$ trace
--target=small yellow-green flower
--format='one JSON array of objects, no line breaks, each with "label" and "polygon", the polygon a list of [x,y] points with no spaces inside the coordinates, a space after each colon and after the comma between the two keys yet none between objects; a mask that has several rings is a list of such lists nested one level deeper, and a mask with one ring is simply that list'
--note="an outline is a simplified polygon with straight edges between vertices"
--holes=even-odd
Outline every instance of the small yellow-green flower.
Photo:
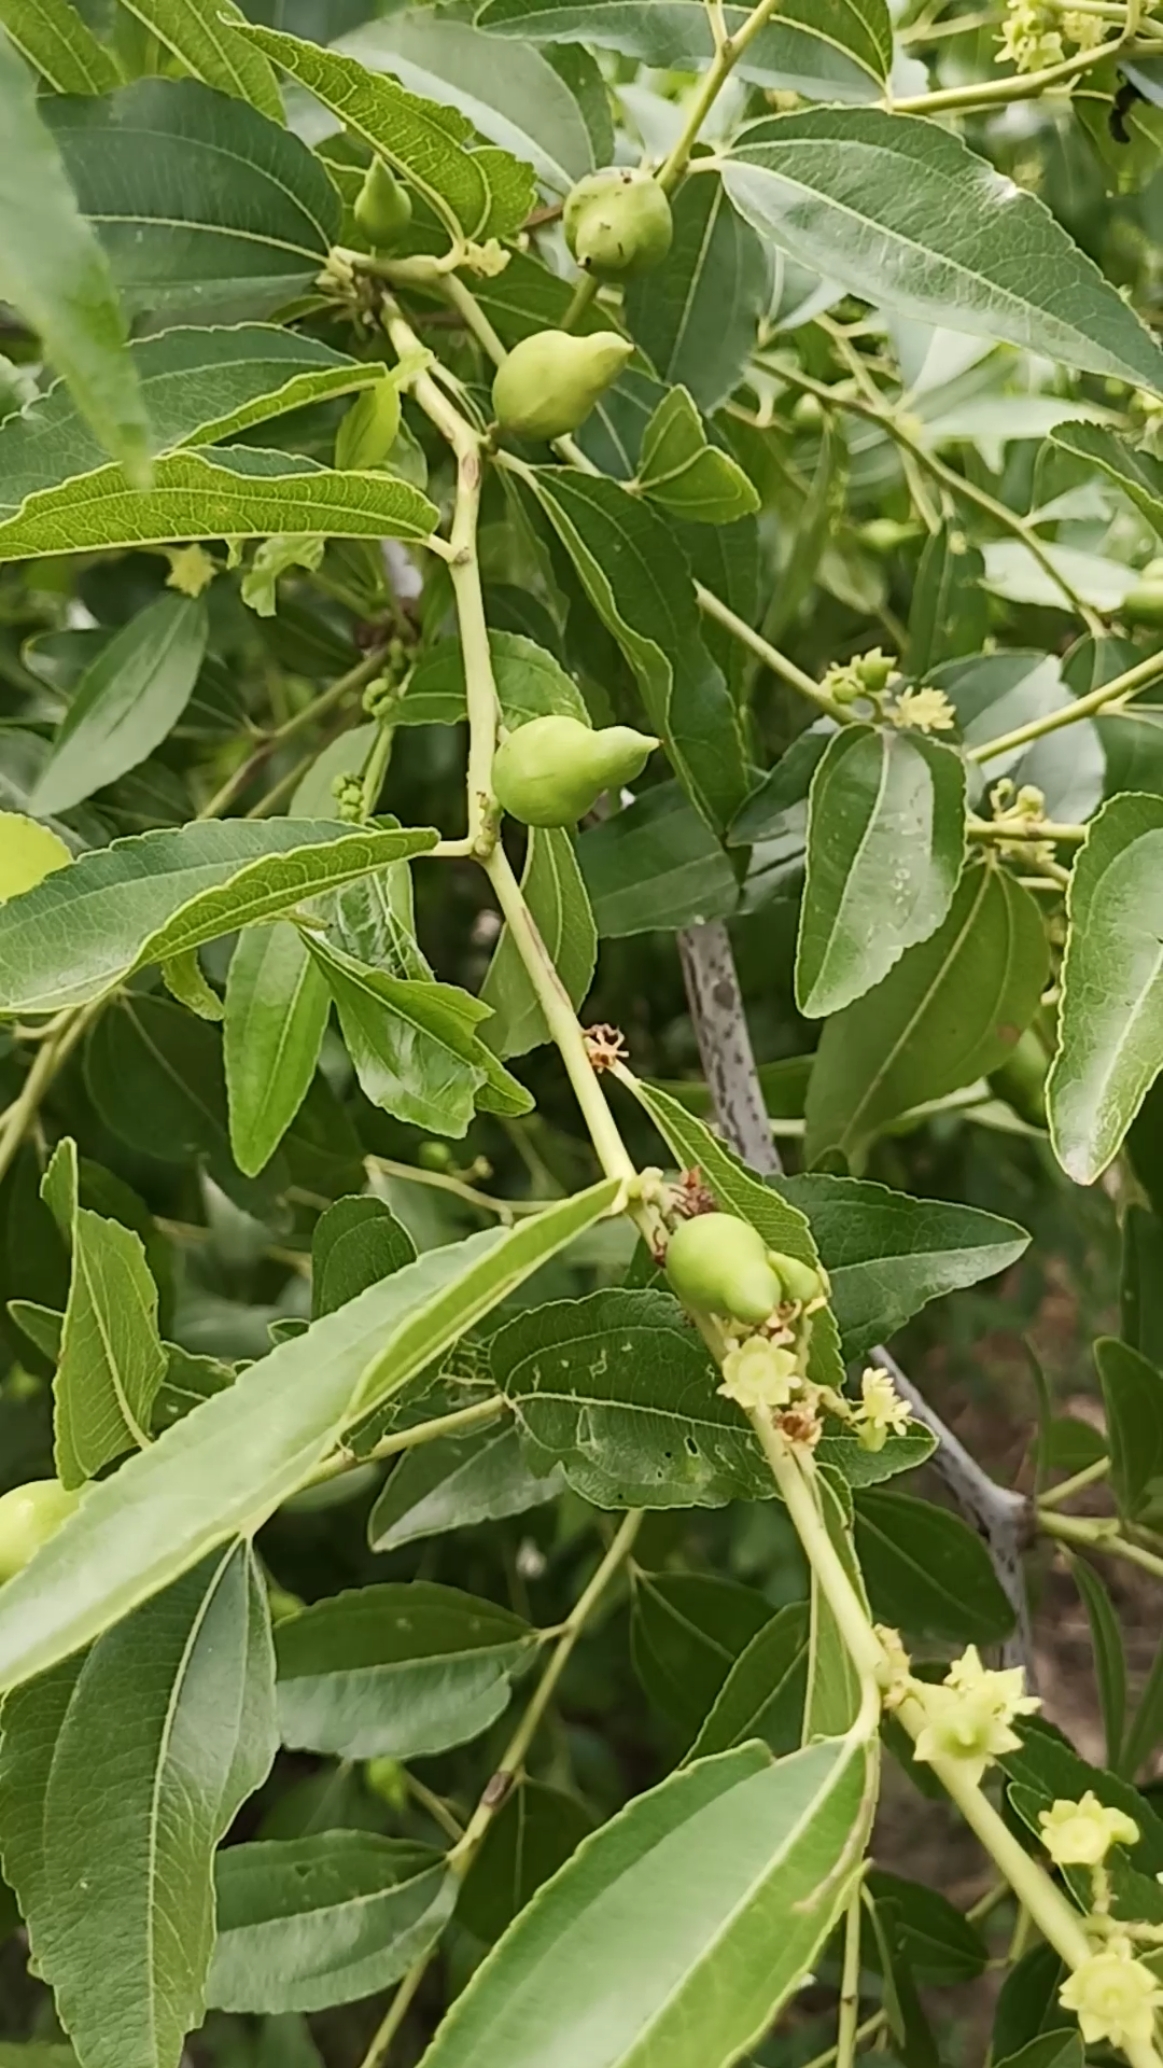
[{"label": "small yellow-green flower", "polygon": [[727,1353],[723,1363],[723,1382],[718,1391],[746,1410],[785,1407],[802,1381],[796,1357],[789,1349],[775,1345],[764,1337],[754,1336]]},{"label": "small yellow-green flower", "polygon": [[904,690],[897,698],[888,714],[896,726],[903,729],[916,729],[926,733],[952,729],[956,723],[956,714],[952,704],[944,692],[931,686]]},{"label": "small yellow-green flower", "polygon": [[948,1671],[944,1683],[938,1685],[918,1684],[915,1689],[928,1718],[916,1741],[914,1756],[920,1761],[953,1760],[966,1769],[967,1778],[978,1782],[990,1762],[1002,1753],[1017,1749],[1021,1742],[1011,1727],[1015,1717],[1035,1711],[1040,1705],[1037,1697],[1025,1695],[1022,1669],[994,1670],[983,1667],[976,1646],[970,1646]]},{"label": "small yellow-green flower", "polygon": [[1061,2005],[1077,2014],[1083,2038],[1087,2044],[1105,2041],[1120,2048],[1151,2041],[1156,2011],[1163,2003],[1163,1992],[1151,1971],[1135,1955],[1131,1941],[1124,1937],[1112,1938],[1101,1952],[1095,1953],[1070,1976],[1058,1994]]},{"label": "small yellow-green flower", "polygon": [[911,1417],[907,1403],[898,1395],[889,1372],[882,1367],[868,1367],[863,1373],[861,1383],[862,1400],[851,1416],[851,1425],[856,1431],[861,1447],[870,1452],[878,1452],[883,1449],[890,1434],[903,1435],[910,1425]]},{"label": "small yellow-green flower", "polygon": [[1112,1845],[1135,1845],[1140,1837],[1139,1827],[1126,1812],[1103,1803],[1089,1790],[1078,1800],[1056,1799],[1050,1810],[1040,1813],[1043,1842],[1056,1865],[1100,1865]]}]

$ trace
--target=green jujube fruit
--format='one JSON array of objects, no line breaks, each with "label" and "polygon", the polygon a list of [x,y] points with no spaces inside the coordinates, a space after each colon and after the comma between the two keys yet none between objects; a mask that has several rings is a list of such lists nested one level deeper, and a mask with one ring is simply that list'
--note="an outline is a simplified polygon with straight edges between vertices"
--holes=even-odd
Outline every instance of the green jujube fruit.
[{"label": "green jujube fruit", "polygon": [[66,1490],[56,1478],[26,1483],[10,1490],[0,1497],[0,1582],[9,1580],[28,1564],[37,1550],[55,1533],[77,1506],[81,1497],[79,1492]]},{"label": "green jujube fruit", "polygon": [[378,467],[387,456],[399,432],[401,419],[400,389],[389,375],[372,386],[362,391],[344,415],[337,432],[335,447],[335,465],[341,469],[364,469]]},{"label": "green jujube fruit", "polygon": [[353,209],[354,218],[358,226],[377,248],[386,248],[399,239],[410,224],[413,211],[411,197],[382,160],[375,158],[370,165]]},{"label": "green jujube fruit", "polygon": [[669,252],[673,234],[673,221],[669,202],[662,188],[646,171],[622,167],[606,167],[585,177],[574,186],[563,207],[563,227],[567,245],[579,265],[599,278],[613,279],[645,272],[658,266]]},{"label": "green jujube fruit", "polygon": [[573,717],[562,714],[534,718],[509,735],[499,747],[493,765],[493,793],[502,810],[527,825],[542,827],[571,827],[590,809],[604,790],[623,785],[638,776],[659,740],[619,725],[595,731]]},{"label": "green jujube fruit", "polygon": [[599,332],[579,337],[560,330],[546,329],[519,341],[498,370],[491,395],[499,429],[522,438],[544,441],[567,435],[578,429],[607,388],[612,385],[633,353],[634,346],[615,332]]},{"label": "green jujube fruit", "polygon": [[761,1235],[750,1224],[733,1215],[713,1211],[680,1223],[669,1239],[665,1261],[666,1276],[678,1297],[697,1311],[724,1315],[757,1328],[781,1301],[783,1288]]}]

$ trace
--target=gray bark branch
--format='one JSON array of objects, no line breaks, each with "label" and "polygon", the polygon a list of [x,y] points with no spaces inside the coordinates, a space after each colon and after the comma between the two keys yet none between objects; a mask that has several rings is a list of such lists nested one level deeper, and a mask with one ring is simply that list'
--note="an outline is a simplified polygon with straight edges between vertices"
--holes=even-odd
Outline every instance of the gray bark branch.
[{"label": "gray bark branch", "polygon": [[[780,1175],[783,1167],[771,1131],[746,1020],[730,938],[722,921],[688,927],[677,935],[683,975],[704,1074],[721,1134],[750,1167],[766,1176]],[[931,1462],[963,1515],[983,1538],[997,1579],[1015,1613],[1015,1629],[1005,1647],[1006,1663],[1023,1665],[1029,1685],[1033,1685],[1033,1652],[1023,1554],[1030,1532],[1030,1509],[1026,1497],[993,1481],[883,1346],[876,1345],[871,1360],[888,1370],[915,1417],[926,1425],[938,1441]]]}]

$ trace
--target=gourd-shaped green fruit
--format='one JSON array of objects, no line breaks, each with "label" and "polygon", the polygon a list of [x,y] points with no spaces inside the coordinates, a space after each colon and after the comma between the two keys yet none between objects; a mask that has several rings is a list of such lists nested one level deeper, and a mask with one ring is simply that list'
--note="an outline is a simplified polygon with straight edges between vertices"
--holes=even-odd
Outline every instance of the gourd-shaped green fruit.
[{"label": "gourd-shaped green fruit", "polygon": [[1007,1058],[988,1078],[991,1089],[1007,1102],[1020,1119],[1037,1128],[1046,1128],[1047,1114],[1045,1088],[1050,1059],[1035,1027],[1028,1027],[1022,1034]]},{"label": "gourd-shaped green fruit", "polygon": [[754,1327],[764,1322],[782,1299],[783,1288],[761,1235],[751,1225],[730,1214],[712,1212],[681,1223],[669,1238],[665,1261],[666,1274],[674,1291],[684,1303],[698,1311],[725,1315]]},{"label": "gourd-shaped green fruit", "polygon": [[410,224],[413,212],[411,197],[379,157],[372,159],[353,209],[355,222],[376,248],[386,248],[398,240]]},{"label": "gourd-shaped green fruit", "polygon": [[575,185],[564,204],[563,225],[567,246],[579,265],[599,278],[612,279],[651,270],[664,260],[672,242],[673,222],[669,201],[661,186],[647,172],[623,167],[607,167],[587,176]]},{"label": "gourd-shaped green fruit", "polygon": [[493,789],[500,808],[525,824],[541,827],[571,827],[591,808],[601,793],[635,779],[659,741],[622,725],[594,731],[576,718],[562,714],[532,719],[510,734],[498,749],[493,766]]},{"label": "gourd-shaped green fruit", "polygon": [[576,337],[562,330],[546,329],[521,340],[498,369],[492,391],[494,409],[499,428],[518,437],[542,441],[564,436],[578,428],[633,354],[633,344],[611,331]]},{"label": "gourd-shaped green fruit", "polygon": [[1119,615],[1128,623],[1155,626],[1163,624],[1163,559],[1154,559],[1142,570],[1138,582],[1125,594]]},{"label": "gourd-shaped green fruit", "polygon": [[782,1253],[770,1251],[769,1259],[781,1282],[784,1298],[806,1304],[822,1295],[824,1288],[819,1272],[812,1266]]},{"label": "gourd-shaped green fruit", "polygon": [[340,469],[365,469],[380,466],[394,443],[402,421],[399,387],[389,375],[361,392],[341,420],[336,437],[335,464]]},{"label": "gourd-shaped green fruit", "polygon": [[56,1478],[25,1483],[0,1496],[0,1582],[10,1579],[31,1561],[34,1554],[57,1530],[74,1510],[80,1499],[80,1493],[66,1490]]}]

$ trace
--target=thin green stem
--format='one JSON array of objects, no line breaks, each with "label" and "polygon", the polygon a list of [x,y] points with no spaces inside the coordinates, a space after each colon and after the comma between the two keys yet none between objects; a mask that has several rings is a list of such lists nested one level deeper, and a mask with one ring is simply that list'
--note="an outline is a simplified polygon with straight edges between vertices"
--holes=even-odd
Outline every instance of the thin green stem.
[{"label": "thin green stem", "polygon": [[1085,825],[1041,820],[988,821],[970,816],[966,828],[967,838],[984,842],[1007,842],[1024,845],[1035,842],[1078,843],[1086,839],[1089,828]]},{"label": "thin green stem", "polygon": [[384,2017],[374,2034],[361,2064],[361,2068],[382,2068],[388,2057],[392,2045],[423,1982],[431,1958],[430,1949],[416,1959],[400,1984]]},{"label": "thin green stem", "polygon": [[280,726],[265,734],[250,755],[225,781],[198,814],[200,821],[222,816],[274,752],[308,726],[327,716],[347,698],[363,688],[382,669],[383,649],[377,648],[365,656],[325,691],[302,707]]},{"label": "thin green stem", "polygon": [[364,1160],[369,1168],[402,1182],[417,1184],[455,1196],[474,1208],[494,1215],[507,1226],[520,1216],[537,1214],[556,1202],[550,1199],[520,1199],[498,1198],[447,1172],[431,1171],[371,1154]]},{"label": "thin green stem", "polygon": [[718,95],[738,60],[753,39],[778,11],[782,0],[761,0],[739,29],[719,43],[704,79],[693,97],[682,132],[656,175],[658,183],[668,195],[677,184],[687,166],[703,125]]},{"label": "thin green stem", "polygon": [[968,759],[980,763],[989,761],[1136,695],[1163,678],[1163,649],[1149,656],[1109,682],[1057,709],[1044,714],[1009,732],[968,750]]},{"label": "thin green stem", "polygon": [[1112,1518],[1091,1518],[1060,1515],[1055,1509],[1047,1510],[1043,1501],[1038,1507],[1036,1516],[1038,1528],[1045,1534],[1068,1544],[1083,1546],[1096,1552],[1113,1556],[1135,1565],[1157,1577],[1163,1577],[1163,1557],[1124,1536],[1117,1521]]},{"label": "thin green stem", "polygon": [[942,89],[923,95],[902,98],[891,103],[894,112],[927,115],[987,108],[1037,98],[1052,88],[1081,75],[1122,47],[1128,38],[1125,30],[1122,34],[1088,50],[1078,52],[1038,71]]},{"label": "thin green stem", "polygon": [[858,1881],[849,1898],[845,1917],[844,1946],[837,2028],[836,2068],[854,2068],[858,2041],[863,1900],[863,1885]]},{"label": "thin green stem", "polygon": [[847,724],[853,722],[851,713],[808,675],[700,583],[695,582],[696,599],[703,613],[721,626],[762,661],[769,669],[838,723]]},{"label": "thin green stem", "polygon": [[499,366],[508,355],[507,349],[476,298],[457,274],[450,274],[441,281],[441,290],[445,298],[461,317],[466,327],[481,345],[489,358]]},{"label": "thin green stem", "polygon": [[375,1462],[437,1439],[462,1434],[496,1418],[506,1410],[507,1404],[503,1396],[496,1394],[466,1407],[395,1432],[383,1438],[372,1450],[361,1456],[343,1449],[323,1460],[304,1485],[314,1485],[329,1481],[363,1465]]},{"label": "thin green stem", "polygon": [[[856,2028],[855,2039],[858,2047],[862,2047],[866,2041],[877,2038],[888,2026],[887,2013],[882,2009],[874,2013]],[[832,2045],[816,2056],[807,2064],[805,2068],[835,2068],[839,2058],[838,2045]]]},{"label": "thin green stem", "polygon": [[1069,1478],[1050,1488],[1038,1496],[1037,1506],[1039,1511],[1058,1507],[1078,1493],[1107,1477],[1111,1468],[1111,1460],[1107,1455],[1094,1461]]},{"label": "thin green stem", "polygon": [[443,1831],[453,1844],[457,1844],[463,1835],[463,1827],[442,1798],[409,1771],[406,1775],[408,1792],[415,1801]]},{"label": "thin green stem", "polygon": [[41,1044],[19,1094],[0,1117],[0,1179],[7,1173],[50,1085],[59,1069],[87,1029],[103,1001],[96,1001],[93,1005],[71,1012],[55,1036]]}]

